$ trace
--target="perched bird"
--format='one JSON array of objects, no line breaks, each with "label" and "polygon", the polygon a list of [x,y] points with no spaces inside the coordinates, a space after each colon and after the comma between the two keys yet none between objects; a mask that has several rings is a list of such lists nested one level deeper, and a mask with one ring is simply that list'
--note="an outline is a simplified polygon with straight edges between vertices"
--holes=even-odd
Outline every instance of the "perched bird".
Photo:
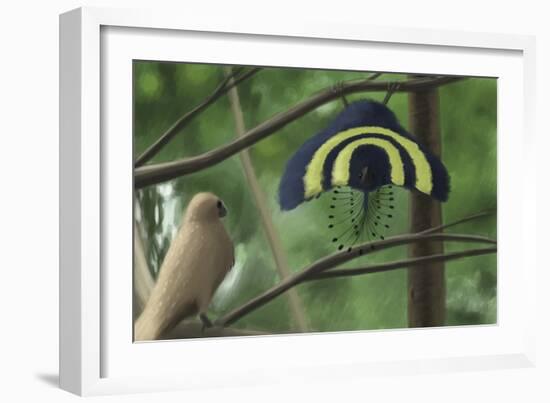
[{"label": "perched bird", "polygon": [[158,339],[185,318],[198,314],[205,326],[212,325],[205,314],[214,293],[234,263],[234,249],[233,244],[220,219],[228,213],[224,203],[212,193],[198,193],[193,197],[188,206],[181,226],[171,244],[159,271],[158,278],[147,303],[135,326],[135,340],[153,340]]},{"label": "perched bird", "polygon": [[393,185],[422,192],[440,201],[447,201],[450,189],[450,180],[446,169],[440,160],[403,128],[392,111],[384,104],[370,100],[362,100],[350,104],[322,131],[305,142],[288,161],[279,185],[279,202],[282,210],[292,210],[304,202],[319,197],[326,192],[331,192],[327,227],[334,232],[331,238],[341,251],[346,245],[353,245],[366,231],[367,237],[382,238],[380,229],[390,227],[383,220],[393,217],[394,201]]}]

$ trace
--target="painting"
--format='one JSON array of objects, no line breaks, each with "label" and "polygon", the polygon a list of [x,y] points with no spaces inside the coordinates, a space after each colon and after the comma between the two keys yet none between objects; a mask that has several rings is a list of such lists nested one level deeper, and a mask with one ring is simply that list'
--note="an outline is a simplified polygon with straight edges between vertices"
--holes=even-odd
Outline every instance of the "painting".
[{"label": "painting", "polygon": [[497,323],[497,124],[497,78],[467,77],[405,72],[353,71],[281,67],[225,65],[133,60],[134,223],[133,290],[134,341],[253,336],[306,333],[385,330],[428,327],[485,325]]}]

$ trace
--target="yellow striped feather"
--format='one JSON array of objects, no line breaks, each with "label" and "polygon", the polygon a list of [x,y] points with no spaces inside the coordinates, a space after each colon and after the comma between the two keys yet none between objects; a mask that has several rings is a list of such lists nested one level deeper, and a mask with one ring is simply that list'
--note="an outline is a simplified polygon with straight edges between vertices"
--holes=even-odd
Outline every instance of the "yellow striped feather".
[{"label": "yellow striped feather", "polygon": [[[329,153],[339,144],[349,138],[362,134],[377,134],[389,137],[393,139],[403,147],[409,155],[415,168],[416,179],[415,188],[424,193],[430,194],[432,189],[432,173],[431,168],[424,154],[415,142],[387,128],[372,126],[363,126],[349,129],[341,132],[331,137],[319,147],[306,169],[306,173],[303,179],[305,192],[304,197],[308,199],[322,192],[323,172],[323,165]],[[349,179],[349,161],[355,148],[349,154],[349,159],[343,157],[341,163],[348,167],[348,181]],[[392,182],[394,175],[393,171],[397,163],[394,157],[394,162],[392,165]],[[340,177],[337,177],[337,182],[341,182]],[[334,180],[334,170],[332,179]],[[396,171],[395,176],[399,176]],[[337,169],[338,172],[342,169]]]}]

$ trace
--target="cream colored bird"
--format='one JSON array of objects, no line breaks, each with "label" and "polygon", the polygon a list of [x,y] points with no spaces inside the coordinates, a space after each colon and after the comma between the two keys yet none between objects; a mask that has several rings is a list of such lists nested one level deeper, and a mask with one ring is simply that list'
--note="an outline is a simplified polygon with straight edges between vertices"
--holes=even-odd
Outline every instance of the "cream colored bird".
[{"label": "cream colored bird", "polygon": [[228,212],[222,200],[212,193],[198,193],[193,197],[188,206],[181,226],[171,244],[160,269],[157,280],[145,308],[135,324],[135,340],[155,340],[160,338],[185,318],[198,314],[205,325],[210,325],[206,312],[214,293],[234,263],[234,249],[233,244],[221,220]]}]

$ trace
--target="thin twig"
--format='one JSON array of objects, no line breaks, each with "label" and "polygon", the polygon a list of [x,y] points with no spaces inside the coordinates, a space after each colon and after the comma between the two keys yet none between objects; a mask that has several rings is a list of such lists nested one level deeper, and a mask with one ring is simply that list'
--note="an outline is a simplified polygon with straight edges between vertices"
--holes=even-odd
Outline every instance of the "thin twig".
[{"label": "thin twig", "polygon": [[191,110],[183,115],[135,160],[135,167],[140,167],[150,160],[179,132],[197,116],[209,106],[215,102],[232,88],[255,74],[261,70],[261,68],[253,68],[240,76],[236,77],[242,70],[241,68],[230,77],[225,77],[212,93],[200,103]]},{"label": "thin twig", "polygon": [[317,261],[303,270],[289,277],[281,282],[277,285],[254,298],[240,307],[225,315],[216,321],[216,325],[221,326],[226,326],[232,324],[243,316],[267,303],[296,285],[302,282],[307,278],[335,267],[358,257],[390,248],[420,241],[444,241],[467,242],[476,242],[492,244],[496,244],[496,241],[485,237],[457,234],[439,234],[409,234],[392,237],[387,239],[364,243],[354,247],[349,252],[345,251],[340,252],[322,258]]},{"label": "thin twig", "polygon": [[[318,107],[348,94],[366,91],[386,91],[390,82],[375,81],[367,79],[357,81],[345,82],[337,90],[333,87],[321,91],[283,112],[276,115],[250,130],[239,138],[225,145],[197,156],[165,163],[155,164],[140,167],[135,170],[135,187],[139,188],[158,183],[205,169],[221,162],[248,147],[267,137],[286,125]],[[458,81],[465,77],[454,77],[444,76],[442,77],[413,79],[399,82],[398,92],[409,92],[423,90]]]},{"label": "thin twig", "polygon": [[[382,75],[384,73],[376,72],[378,73],[373,73],[369,75],[369,76],[364,79],[367,81],[371,81],[376,79]],[[345,95],[346,94],[343,94],[341,99],[345,108],[349,106],[349,103]],[[342,82],[338,82],[335,87],[334,87],[336,91],[339,91],[339,86],[340,86],[344,83]]]},{"label": "thin twig", "polygon": [[374,73],[367,77],[367,80],[371,81],[376,79],[382,75],[383,74],[385,73],[382,72],[378,72]]},{"label": "thin twig", "polygon": [[397,90],[398,89],[400,84],[398,83],[392,83],[388,88],[386,95],[382,102],[385,105],[387,105],[392,96]]},{"label": "thin twig", "polygon": [[[247,148],[239,154],[245,175],[247,181],[256,205],[259,211],[262,225],[275,262],[276,269],[281,281],[290,276],[290,270],[288,264],[288,259],[273,223],[272,218],[265,195],[262,191]],[[307,332],[307,322],[304,308],[301,299],[295,290],[289,290],[287,295],[290,311],[297,331],[303,332]],[[245,133],[245,127],[244,118],[237,87],[233,87],[228,93],[228,97],[235,122],[235,127],[238,138]],[[228,77],[232,76],[230,66],[223,70]],[[229,82],[231,84],[234,80],[231,78]]]},{"label": "thin twig", "polygon": [[[443,227],[447,228],[456,225],[482,217],[492,213],[491,211],[485,211],[465,217],[456,221],[445,224],[444,226],[432,228],[427,231],[434,231],[432,232],[440,231]],[[365,248],[365,245],[360,245],[352,249],[357,252],[358,250],[364,252],[359,255],[365,255],[364,250],[366,249],[372,252],[376,251],[381,250],[379,246],[375,249],[376,245],[373,243],[367,243]],[[495,241],[489,240],[486,238],[484,238],[484,242],[496,243]],[[355,253],[355,254],[349,258],[352,259],[360,253]],[[396,237],[386,239],[386,241],[391,240],[395,240]],[[223,318],[218,321],[223,324],[224,318]],[[302,278],[307,279],[308,277],[308,273]],[[320,263],[318,262],[313,264],[310,268]],[[337,267],[340,263],[334,265],[331,267]],[[415,235],[428,235],[420,233]],[[232,319],[226,315],[225,318]],[[344,252],[341,252],[340,255],[344,254]],[[279,287],[278,285],[273,288]],[[278,294],[273,297],[274,299]],[[233,321],[237,320],[238,319],[233,319]],[[381,242],[380,240],[375,242]],[[266,293],[270,291],[269,289]],[[299,274],[303,272],[299,272]],[[260,298],[260,296],[256,298]],[[265,303],[269,301],[263,302]]]},{"label": "thin twig", "polygon": [[[316,274],[305,279],[307,281],[359,275],[383,272],[415,266],[421,263],[429,263],[456,260],[462,258],[489,254],[498,252],[495,246],[490,248],[481,248],[443,254],[439,254],[407,259],[379,264],[361,268],[352,268],[333,270],[328,270],[324,272]],[[417,266],[421,268],[430,266]]]},{"label": "thin twig", "polygon": [[497,210],[486,210],[463,218],[453,222],[448,223],[419,232],[419,234],[428,234],[437,232],[441,232],[442,230],[470,221],[483,217],[495,214]]}]

